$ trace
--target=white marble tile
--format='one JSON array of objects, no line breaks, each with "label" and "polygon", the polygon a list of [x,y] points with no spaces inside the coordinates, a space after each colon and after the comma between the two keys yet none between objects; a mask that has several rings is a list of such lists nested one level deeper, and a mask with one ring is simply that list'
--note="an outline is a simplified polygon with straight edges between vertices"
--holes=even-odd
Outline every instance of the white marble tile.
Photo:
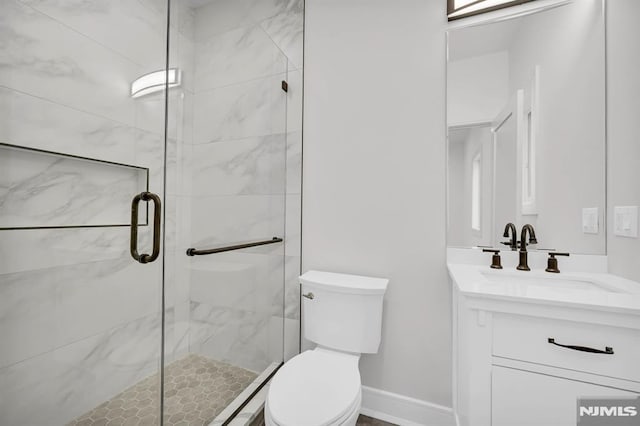
[{"label": "white marble tile", "polygon": [[286,190],[287,194],[300,194],[302,190],[302,131],[287,132],[286,175]]},{"label": "white marble tile", "polygon": [[271,75],[280,74],[287,72],[287,59],[266,32],[258,25],[242,27],[215,36],[205,41],[195,44],[197,52],[195,66],[196,92],[237,83]]},{"label": "white marble tile", "polygon": [[55,398],[59,400],[59,409],[72,419],[103,402],[142,379],[158,371],[160,352],[160,315],[154,315],[132,322],[103,334],[57,349],[54,353],[55,361],[60,367],[61,375],[58,380],[59,393]]},{"label": "white marble tile", "polygon": [[208,305],[192,302],[190,318],[191,323],[190,336],[191,351],[219,360],[257,372],[261,371],[271,363],[269,343],[271,317],[268,313],[238,310],[234,309],[214,307]]},{"label": "white marble tile", "polygon": [[[241,196],[200,197],[193,199],[192,212],[192,247],[201,248],[207,248],[244,242],[268,239],[274,236],[282,236],[284,231],[284,201],[283,196],[272,196],[248,195]],[[281,249],[281,243],[264,246],[270,250]]]},{"label": "white marble tile", "polygon": [[[178,30],[182,34],[192,40],[194,37],[195,17],[195,13],[189,1],[171,1],[171,25],[172,31]],[[146,6],[153,9],[155,13],[166,14],[166,8],[167,0],[138,0]]]},{"label": "white marble tile", "polygon": [[[159,136],[164,137],[165,131],[165,103],[164,92],[162,91],[133,99],[135,102],[135,115],[134,124],[136,128],[145,130]],[[192,96],[190,92],[179,87],[169,89],[168,110],[168,123],[167,134],[170,139],[183,139],[188,133],[192,118],[187,113]]]},{"label": "white marble tile", "polygon": [[5,366],[104,331],[160,310],[161,283],[160,264],[140,265],[128,256],[118,259],[0,275],[0,292],[3,306],[0,312],[0,335],[5,343],[0,348],[0,366]]},{"label": "white marble tile", "polygon": [[284,305],[284,312],[285,318],[292,319],[300,319],[300,286],[299,282],[300,270],[300,257],[296,256],[285,256],[285,269],[284,290],[285,294]]},{"label": "white marble tile", "polygon": [[280,255],[250,253],[234,251],[192,261],[190,348],[194,351],[256,371],[260,371],[270,362],[281,360],[283,339],[282,320],[284,309],[284,258]]},{"label": "white marble tile", "polygon": [[279,48],[286,55],[288,59],[290,69],[300,69],[303,64],[303,39],[304,17],[304,0],[291,0],[285,10],[283,10],[274,16],[261,21],[260,25]]},{"label": "white marble tile", "polygon": [[129,95],[131,81],[143,73],[140,67],[120,55],[32,8],[14,0],[0,0],[0,8],[3,12],[0,18],[0,39],[7,41],[0,46],[3,65],[0,69],[0,85],[44,98],[85,111],[110,118],[125,124],[133,124],[134,112],[134,101]]},{"label": "white marble tile", "polygon": [[104,225],[122,225],[130,223],[130,206],[132,195],[146,190],[146,171],[134,168],[24,150],[0,147],[0,228],[29,227]]},{"label": "white marble tile", "polygon": [[0,389],[0,423],[9,425],[49,426],[53,424],[59,425],[64,424],[72,418],[59,410],[57,406],[59,400],[56,395],[58,389],[57,382],[60,372],[55,366],[53,352],[48,352],[43,355],[26,360],[10,367],[0,368],[0,381],[2,385]]},{"label": "white marble tile", "polygon": [[301,216],[301,194],[286,194],[286,209],[285,254],[288,256],[300,256]]},{"label": "white marble tile", "polygon": [[283,256],[277,255],[270,255],[233,251],[193,260],[191,266],[191,286],[190,297],[192,301],[219,307],[226,307],[245,310],[268,312],[275,314],[282,313],[282,294],[284,270]]},{"label": "white marble tile", "polygon": [[172,32],[170,40],[170,49],[169,62],[171,68],[176,67],[182,71],[182,79],[181,88],[192,95],[195,90],[196,79],[195,76],[195,66],[198,55],[195,54],[195,43],[187,37],[180,33]]},{"label": "white marble tile", "polygon": [[186,301],[167,309],[165,316],[165,355],[164,360],[166,365],[175,360],[180,358],[189,352],[189,326],[190,302]]},{"label": "white marble tile", "polygon": [[[171,3],[173,13],[171,18],[172,26],[176,26],[180,32],[182,34],[190,40],[193,41],[195,38],[195,17],[196,17],[194,9],[187,2],[181,1]],[[159,1],[161,0],[154,0]]]},{"label": "white marble tile", "polygon": [[286,93],[282,91],[281,85],[284,75],[278,75],[202,92],[196,93],[194,105],[194,143],[198,144],[273,134],[284,133],[286,125]]},{"label": "white marble tile", "polygon": [[4,367],[36,355],[52,350],[56,344],[55,321],[56,306],[55,302],[56,287],[45,279],[34,279],[34,275],[42,277],[42,274],[30,273],[0,274],[0,338],[2,342],[0,346],[0,367]]},{"label": "white marble tile", "polygon": [[166,252],[164,260],[165,264],[165,302],[166,306],[170,307],[190,300],[191,286],[191,271],[190,267],[191,259],[186,255],[185,250],[180,249],[180,251]]},{"label": "white marble tile", "polygon": [[[216,307],[223,307],[247,310],[255,310],[258,302],[254,297],[257,287],[263,283],[256,280],[256,272],[260,269],[260,265],[254,262],[247,261],[243,262],[226,259],[218,259],[205,265],[194,265],[191,272],[192,281],[191,286],[191,301],[207,304]],[[227,259],[231,256],[223,256]]]},{"label": "white marble tile", "polygon": [[296,355],[300,353],[300,325],[301,327],[300,319],[295,319],[285,318],[284,323],[284,360],[285,362],[289,360]]},{"label": "white marble tile", "polygon": [[109,227],[107,228],[77,228],[55,229],[13,230],[0,231],[0,274],[49,268],[59,266],[118,258],[127,255],[129,251],[130,232],[129,227]]},{"label": "white marble tile", "polygon": [[57,103],[0,87],[0,142],[45,150],[134,165],[134,157],[135,141],[135,129],[125,124],[64,106]]},{"label": "white marble tile", "polygon": [[218,0],[205,6],[195,9],[195,40],[200,41],[205,40],[217,34],[223,33],[236,28],[252,25],[273,16],[294,8],[297,0]]},{"label": "white marble tile", "polygon": [[287,132],[301,132],[302,127],[303,87],[303,70],[294,70],[287,73],[288,90],[287,95]]},{"label": "white marble tile", "polygon": [[190,228],[191,214],[191,201],[189,197],[169,195],[164,199],[165,221],[165,227],[164,248],[167,253],[166,259],[172,267],[176,269],[176,273],[180,276],[184,275],[184,268],[188,267],[188,256],[186,256],[186,250],[191,244]]},{"label": "white marble tile", "polygon": [[116,260],[84,264],[61,268],[52,271],[42,279],[56,287],[56,312],[52,322],[56,324],[57,346],[62,346],[74,341],[108,330],[116,326],[131,322],[143,316],[159,312],[161,304],[161,267],[161,263],[139,264],[129,256]]},{"label": "white marble tile", "polygon": [[119,0],[19,0],[22,2],[47,15],[102,45],[107,47],[137,64],[154,69],[163,67],[166,41],[166,2],[158,3],[156,7],[151,7],[141,1]]},{"label": "white marble tile", "polygon": [[152,315],[113,329],[0,370],[0,414],[3,424],[12,425],[49,426],[53,424],[63,424],[110,398],[127,387],[157,371],[159,360],[160,336],[159,315]]},{"label": "white marble tile", "polygon": [[208,195],[259,194],[284,194],[285,162],[285,145],[286,139],[284,134],[277,134],[258,137],[198,145],[194,145],[193,184],[193,194],[197,196]]}]

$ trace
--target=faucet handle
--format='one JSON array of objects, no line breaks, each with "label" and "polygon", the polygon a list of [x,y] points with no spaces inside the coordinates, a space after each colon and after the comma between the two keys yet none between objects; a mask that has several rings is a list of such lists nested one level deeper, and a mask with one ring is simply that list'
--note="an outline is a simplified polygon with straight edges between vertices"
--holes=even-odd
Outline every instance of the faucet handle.
[{"label": "faucet handle", "polygon": [[559,273],[560,271],[558,268],[558,260],[554,257],[557,256],[570,256],[570,253],[556,252],[549,252],[548,264],[546,269],[544,269],[548,272],[555,273]]},{"label": "faucet handle", "polygon": [[515,247],[513,247],[513,243],[510,241],[502,241],[504,242],[500,242],[500,244],[510,247],[513,251],[517,250],[520,246],[520,241],[516,241],[515,243]]},{"label": "faucet handle", "polygon": [[492,259],[492,263],[489,268],[496,269],[502,269],[500,253],[500,250],[494,249],[483,249],[483,252],[488,252],[493,253]]}]

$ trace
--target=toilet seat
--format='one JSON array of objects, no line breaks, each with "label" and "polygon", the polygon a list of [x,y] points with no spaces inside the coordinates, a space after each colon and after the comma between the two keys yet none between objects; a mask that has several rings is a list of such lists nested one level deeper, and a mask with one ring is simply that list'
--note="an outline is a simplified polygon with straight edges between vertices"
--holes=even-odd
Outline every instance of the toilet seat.
[{"label": "toilet seat", "polygon": [[265,412],[270,421],[279,426],[325,426],[342,424],[361,408],[361,383],[358,365],[359,355],[349,354],[322,348],[317,348],[298,355],[284,364],[272,379],[267,397]]}]

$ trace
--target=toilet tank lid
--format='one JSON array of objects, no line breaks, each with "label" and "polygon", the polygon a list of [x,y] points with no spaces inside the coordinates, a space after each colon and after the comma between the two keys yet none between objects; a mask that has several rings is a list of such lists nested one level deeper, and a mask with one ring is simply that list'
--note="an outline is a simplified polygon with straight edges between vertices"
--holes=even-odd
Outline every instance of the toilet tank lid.
[{"label": "toilet tank lid", "polygon": [[356,294],[381,294],[385,293],[389,280],[384,278],[379,278],[355,275],[337,273],[311,270],[309,270],[299,277],[300,283],[312,285],[325,288],[329,291]]}]

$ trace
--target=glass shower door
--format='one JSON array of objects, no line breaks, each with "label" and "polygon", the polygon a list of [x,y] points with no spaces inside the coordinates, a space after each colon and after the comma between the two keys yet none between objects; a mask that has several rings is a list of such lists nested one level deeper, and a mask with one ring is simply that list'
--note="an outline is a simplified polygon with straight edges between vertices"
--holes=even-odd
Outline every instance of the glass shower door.
[{"label": "glass shower door", "polygon": [[[166,61],[167,3],[153,0],[68,2],[0,0],[0,342],[0,424],[12,425],[117,424],[160,424],[160,380],[163,333],[163,267],[161,250],[156,261],[141,263],[132,259],[130,251],[132,198],[141,193],[153,193],[165,205],[165,91],[149,89],[142,97],[133,82],[152,71],[164,70]],[[144,199],[139,204],[137,254],[153,254],[154,210]],[[142,86],[153,86],[153,78],[141,81]]]},{"label": "glass shower door", "polygon": [[202,2],[188,4],[172,2],[172,13],[181,16],[170,29],[170,64],[183,70],[184,89],[179,96],[169,98],[169,128],[178,130],[169,136],[177,141],[174,176],[173,147],[169,144],[167,182],[167,221],[176,232],[167,231],[165,290],[167,314],[165,318],[166,340],[165,348],[164,395],[165,423],[197,425],[222,424],[239,411],[246,400],[283,361],[287,127],[287,102],[288,58],[270,36],[268,22],[283,18],[285,11],[268,1],[254,2],[250,9],[236,2]]}]

